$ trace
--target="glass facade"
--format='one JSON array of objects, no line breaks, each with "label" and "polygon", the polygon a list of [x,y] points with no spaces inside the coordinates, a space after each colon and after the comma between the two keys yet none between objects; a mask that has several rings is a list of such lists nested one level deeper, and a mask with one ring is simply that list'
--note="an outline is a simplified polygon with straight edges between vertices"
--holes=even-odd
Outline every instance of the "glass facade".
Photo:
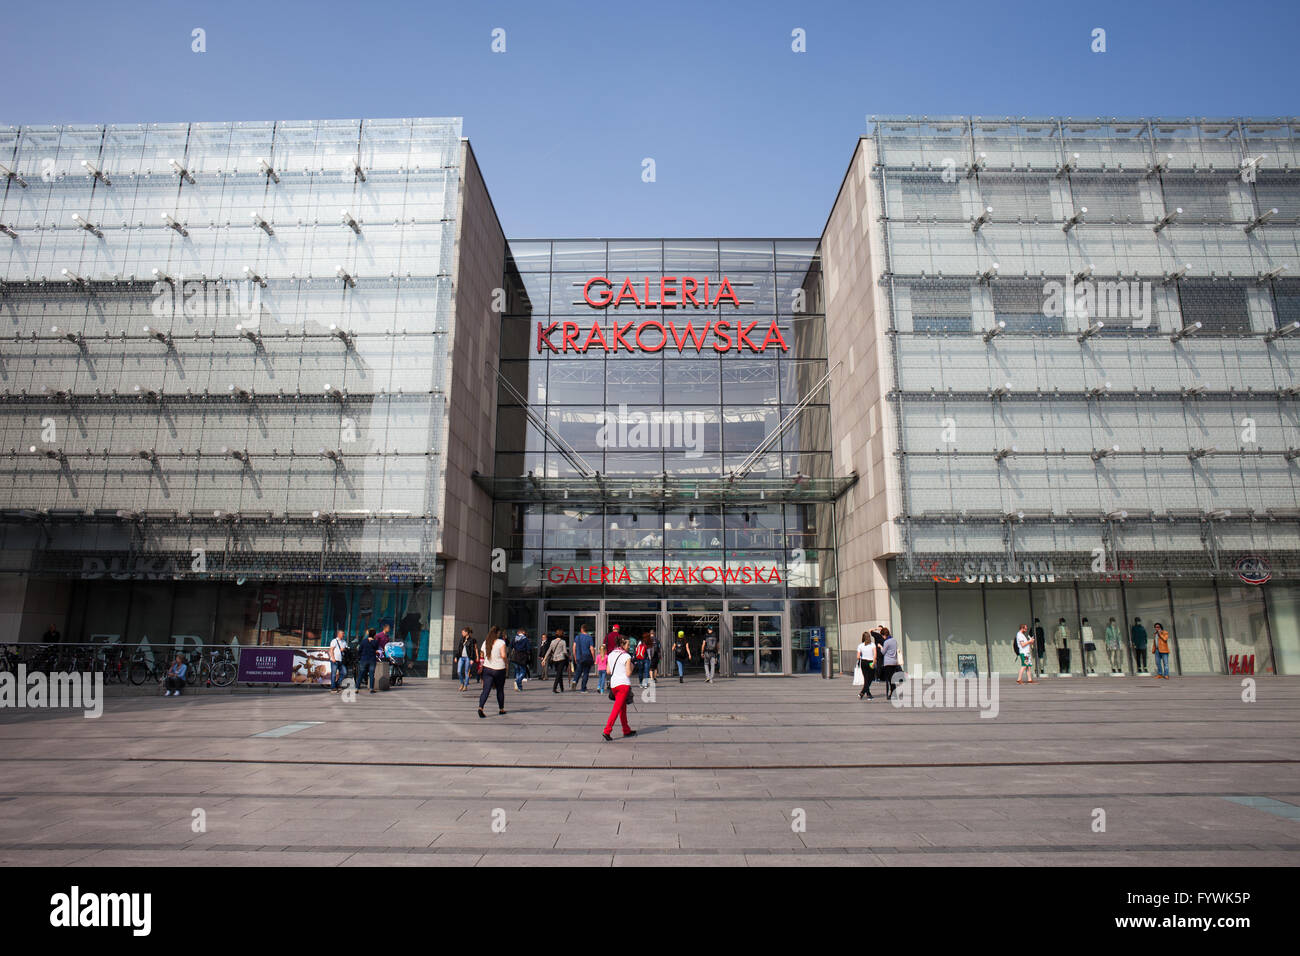
[{"label": "glass facade", "polygon": [[[1224,584],[1096,587],[1088,584],[990,584],[975,586],[901,583],[895,629],[903,636],[906,665],[917,673],[956,673],[972,664],[1006,676],[1018,670],[1013,641],[1022,623],[1030,626],[1030,636],[1036,638],[1035,666],[1038,676],[1125,676],[1154,674],[1154,624],[1161,624],[1169,634],[1171,672],[1179,674],[1300,674],[1300,629],[1297,625],[1297,589],[1293,586],[1265,588]],[[1140,623],[1147,635],[1145,659],[1134,643],[1134,623]]]},{"label": "glass facade", "polygon": [[[901,547],[894,570],[898,581],[938,595],[938,627],[921,624],[938,646],[912,655],[954,669],[958,653],[984,654],[980,623],[990,626],[989,648],[1010,642],[1027,586],[1033,613],[1046,629],[1048,673],[1105,673],[1111,669],[1099,639],[1089,660],[1084,628],[1103,635],[1108,619],[1160,621],[1174,638],[1171,658],[1182,673],[1270,672],[1281,662],[1285,611],[1270,641],[1266,597],[1288,600],[1278,582],[1300,574],[1300,426],[1296,409],[1295,280],[1283,277],[1300,252],[1300,131],[1290,120],[1017,120],[957,117],[943,120],[881,119],[870,137],[881,288],[888,306],[889,352]],[[999,596],[997,614],[979,613],[970,585]],[[1004,670],[1012,664],[1008,651],[994,653]],[[919,601],[904,594],[902,613]]]},{"label": "glass facade", "polygon": [[[459,119],[23,127],[0,130],[0,162],[10,174],[0,185],[0,272],[5,314],[0,541],[8,571],[75,582],[65,637],[230,633],[244,640],[315,639],[340,616],[354,620],[363,591],[378,586],[428,590],[436,576],[441,501],[461,144]],[[242,590],[284,596],[283,625],[259,626],[215,595],[236,580]]]},{"label": "glass facade", "polygon": [[[668,616],[670,601],[698,601],[721,616],[723,636],[746,635],[745,651],[723,656],[744,670],[766,673],[800,670],[816,628],[835,630],[836,572],[832,496],[802,496],[798,489],[830,479],[831,426],[826,390],[814,390],[828,372],[820,271],[815,240],[512,240],[507,281],[510,310],[503,318],[495,478],[522,479],[515,494],[497,494],[493,543],[508,554],[509,570],[497,589],[494,616],[504,625],[538,618],[527,604],[603,598],[610,619],[629,597]],[[769,640],[773,618],[784,628],[789,666],[752,640]],[[561,500],[538,501],[532,489],[568,480]],[[724,494],[717,491],[769,439],[774,439]],[[780,435],[777,427],[811,397]],[[747,619],[723,613],[744,608]]]}]

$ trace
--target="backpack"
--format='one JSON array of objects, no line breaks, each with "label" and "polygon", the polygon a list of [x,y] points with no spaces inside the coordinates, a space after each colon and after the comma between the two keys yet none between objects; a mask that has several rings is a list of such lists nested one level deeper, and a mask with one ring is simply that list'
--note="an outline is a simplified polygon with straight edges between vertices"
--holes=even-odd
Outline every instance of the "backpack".
[{"label": "backpack", "polygon": [[517,636],[513,644],[513,649],[511,655],[511,661],[516,664],[521,665],[528,665],[530,657],[530,650],[527,636]]},{"label": "backpack", "polygon": [[647,647],[645,642],[640,642],[637,647],[635,656],[637,660],[645,660]]}]

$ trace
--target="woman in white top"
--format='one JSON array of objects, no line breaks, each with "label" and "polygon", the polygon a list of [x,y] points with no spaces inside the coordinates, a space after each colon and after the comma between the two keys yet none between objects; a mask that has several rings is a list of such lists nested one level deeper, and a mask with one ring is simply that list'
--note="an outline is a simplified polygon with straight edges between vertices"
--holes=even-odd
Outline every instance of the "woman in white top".
[{"label": "woman in white top", "polygon": [[615,702],[603,731],[602,737],[608,741],[612,740],[611,733],[616,717],[620,719],[624,737],[634,736],[637,732],[630,727],[627,717],[627,708],[631,693],[631,677],[633,670],[633,661],[628,649],[628,637],[619,634],[616,646],[609,656],[607,667],[610,677],[610,692]]},{"label": "woman in white top", "polygon": [[870,692],[870,686],[874,678],[876,654],[877,649],[873,636],[868,632],[863,632],[862,640],[857,649],[857,662],[863,678],[863,686],[858,695],[859,699],[874,699]]},{"label": "woman in white top", "polygon": [[506,644],[499,627],[492,626],[481,649],[483,656],[483,686],[478,707],[478,717],[486,718],[483,707],[493,689],[495,690],[500,716],[507,713],[504,704],[504,687],[507,665]]}]

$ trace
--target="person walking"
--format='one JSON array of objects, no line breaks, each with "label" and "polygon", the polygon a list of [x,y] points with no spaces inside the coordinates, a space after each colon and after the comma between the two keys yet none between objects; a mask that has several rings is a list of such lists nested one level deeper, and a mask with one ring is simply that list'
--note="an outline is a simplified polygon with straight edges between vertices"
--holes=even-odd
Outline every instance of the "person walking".
[{"label": "person walking", "polygon": [[544,668],[549,665],[554,673],[553,685],[552,689],[553,693],[562,693],[564,689],[565,666],[568,658],[568,650],[566,641],[557,634],[551,641],[543,657],[542,663]]},{"label": "person walking", "polygon": [[370,693],[375,693],[375,674],[379,653],[378,639],[374,628],[369,628],[360,644],[358,655],[358,681],[357,686],[359,690],[368,680]]},{"label": "person walking", "polygon": [[657,632],[653,629],[649,632],[648,639],[647,664],[649,675],[649,682],[654,682],[658,679],[662,653],[662,645],[657,636]]},{"label": "person walking", "polygon": [[511,647],[510,661],[514,666],[514,678],[517,691],[523,691],[523,683],[527,681],[532,657],[532,647],[531,642],[523,628],[518,628]]},{"label": "person walking", "polygon": [[648,656],[649,650],[647,638],[644,634],[632,651],[637,675],[641,687],[645,687],[647,683],[649,660]]},{"label": "person walking", "polygon": [[858,699],[874,699],[870,692],[870,686],[874,679],[874,675],[876,655],[876,644],[870,632],[864,632],[860,643],[857,649],[857,665],[863,680],[862,690],[858,694]]},{"label": "person walking", "polygon": [[620,637],[620,625],[614,624],[604,640],[604,648],[607,655],[611,654],[613,650],[617,648]]},{"label": "person walking", "polygon": [[472,627],[464,627],[461,632],[457,658],[457,674],[460,683],[459,691],[463,692],[468,690],[468,686],[472,671],[476,669],[477,663],[480,659],[478,646],[474,642]]},{"label": "person walking", "polygon": [[1130,638],[1134,653],[1136,673],[1142,674],[1147,673],[1147,656],[1148,634],[1139,617],[1135,617],[1131,630]]},{"label": "person walking", "polygon": [[628,641],[626,637],[620,637],[614,651],[608,655],[608,670],[610,677],[610,693],[614,702],[602,734],[604,740],[612,741],[611,733],[616,718],[621,721],[622,733],[623,737],[635,736],[636,731],[631,728],[627,716],[627,709],[631,696],[631,679],[633,671],[633,660],[627,649]]},{"label": "person walking", "polygon": [[1017,682],[1019,684],[1025,683],[1026,676],[1028,676],[1028,683],[1034,683],[1032,660],[1032,651],[1034,644],[1034,639],[1029,635],[1029,626],[1023,623],[1013,639],[1019,660],[1020,667]]},{"label": "person walking", "polygon": [[1120,649],[1120,632],[1115,617],[1110,617],[1105,632],[1105,644],[1112,675],[1122,673]]},{"label": "person walking", "polygon": [[595,652],[594,663],[595,668],[598,675],[598,682],[597,693],[604,694],[608,685],[608,678],[607,669],[608,655],[603,644],[598,645]]},{"label": "person walking", "polygon": [[684,632],[679,630],[673,643],[673,653],[680,684],[684,682],[684,671],[685,663],[692,660],[690,648]]},{"label": "person walking", "polygon": [[550,632],[543,632],[541,643],[538,649],[538,675],[540,680],[545,680],[548,675],[548,667],[546,660],[550,645],[554,638]]},{"label": "person walking", "polygon": [[496,626],[492,626],[481,649],[483,684],[479,699],[477,713],[480,718],[486,718],[483,708],[490,695],[495,691],[499,715],[506,715],[504,696],[507,663],[506,644],[502,630]]},{"label": "person walking", "polygon": [[347,644],[343,629],[338,629],[330,644],[328,651],[331,668],[331,693],[338,693],[340,682],[346,674],[343,659],[347,649]]},{"label": "person walking", "polygon": [[899,651],[897,639],[882,626],[882,632],[885,636],[883,647],[883,661],[882,678],[887,684],[887,699],[892,699],[895,688],[894,676],[900,671],[899,664]]},{"label": "person walking", "polygon": [[1158,621],[1154,626],[1156,672],[1155,679],[1169,679],[1169,656],[1170,650],[1168,633]]},{"label": "person walking", "polygon": [[702,643],[702,655],[706,679],[706,683],[713,683],[717,668],[719,656],[719,641],[711,626],[707,631]]},{"label": "person walking", "polygon": [[184,686],[188,668],[183,655],[177,654],[174,661],[169,667],[165,676],[165,691],[164,696],[172,697],[181,695],[181,690]]},{"label": "person walking", "polygon": [[594,661],[595,640],[593,635],[588,632],[585,624],[580,626],[579,633],[574,637],[573,658],[573,669],[572,686],[585,694],[588,690],[587,684]]}]

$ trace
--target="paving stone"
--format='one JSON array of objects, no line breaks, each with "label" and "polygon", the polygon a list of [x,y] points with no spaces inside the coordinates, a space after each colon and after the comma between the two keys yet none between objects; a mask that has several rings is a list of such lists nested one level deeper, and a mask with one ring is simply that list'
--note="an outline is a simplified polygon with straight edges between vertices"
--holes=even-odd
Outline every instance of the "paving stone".
[{"label": "paving stone", "polygon": [[[576,865],[853,865],[1294,866],[1300,859],[1300,833],[1260,798],[1300,807],[1300,679],[1259,677],[1259,701],[1243,705],[1237,684],[1215,676],[1165,682],[1050,682],[1030,694],[1004,682],[994,720],[970,710],[926,710],[857,705],[848,681],[811,678],[660,685],[658,702],[638,701],[638,737],[606,743],[598,737],[609,703],[598,696],[509,691],[509,715],[481,722],[451,681],[420,681],[349,705],[329,695],[285,692],[192,696],[179,702],[153,697],[112,698],[97,721],[58,713],[0,711],[0,865]],[[285,738],[254,738],[255,733],[301,721],[320,722]],[[208,832],[195,835],[190,827],[194,808],[205,809]],[[1105,833],[1090,830],[1096,807],[1108,814]],[[508,829],[492,833],[492,813],[505,809]],[[807,815],[803,833],[790,829],[796,807]]]}]

